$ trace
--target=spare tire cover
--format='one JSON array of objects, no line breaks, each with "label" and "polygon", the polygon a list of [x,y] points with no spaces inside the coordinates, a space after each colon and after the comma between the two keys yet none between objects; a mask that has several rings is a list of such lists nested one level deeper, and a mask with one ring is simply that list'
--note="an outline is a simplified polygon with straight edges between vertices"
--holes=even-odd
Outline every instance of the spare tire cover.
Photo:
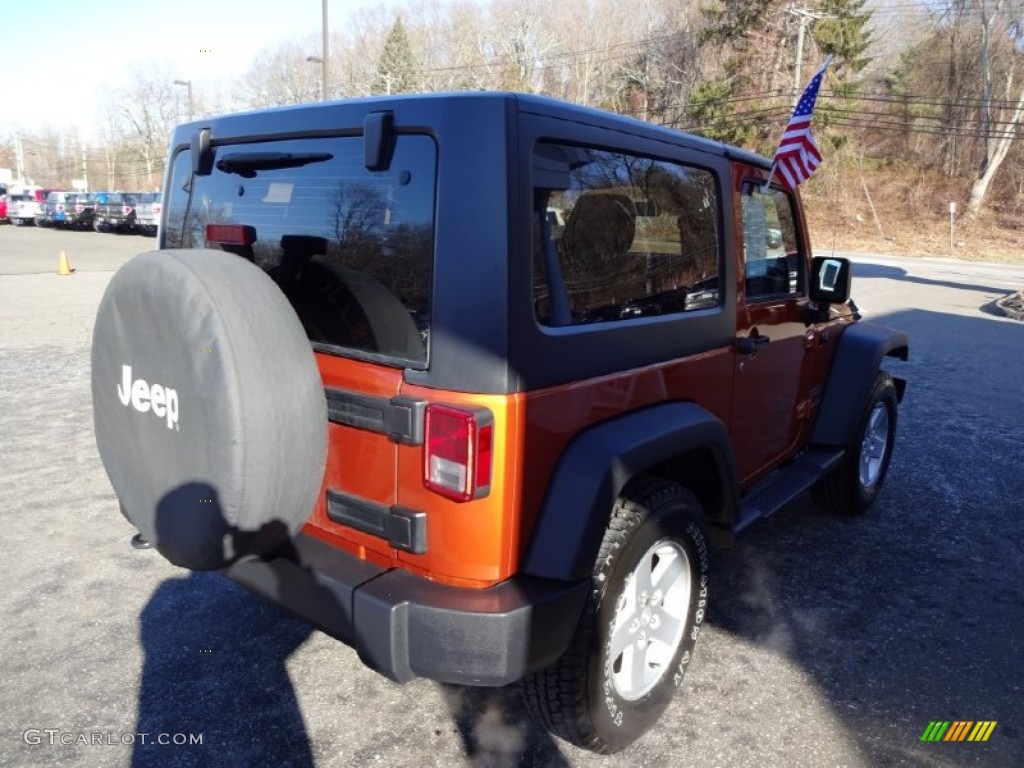
[{"label": "spare tire cover", "polygon": [[325,393],[310,344],[294,311],[275,283],[258,267],[237,255],[211,250],[168,250],[143,253],[130,260],[114,275],[100,304],[92,337],[92,390],[96,442],[104,465],[127,517],[170,562],[195,570],[221,569],[246,554],[267,554],[293,535],[310,515],[323,479],[328,444]]}]

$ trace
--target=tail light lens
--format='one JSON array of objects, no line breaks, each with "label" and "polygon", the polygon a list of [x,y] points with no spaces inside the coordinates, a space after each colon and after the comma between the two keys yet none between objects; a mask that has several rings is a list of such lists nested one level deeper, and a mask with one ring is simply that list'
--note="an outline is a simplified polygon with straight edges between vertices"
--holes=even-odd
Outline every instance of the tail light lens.
[{"label": "tail light lens", "polygon": [[250,246],[256,241],[256,232],[254,227],[245,225],[207,224],[205,228],[205,238],[208,244],[213,244],[239,246]]},{"label": "tail light lens", "polygon": [[431,403],[425,410],[425,423],[424,485],[434,492],[457,501],[463,502],[484,497],[490,492],[493,452],[493,416],[487,408],[465,409]]}]

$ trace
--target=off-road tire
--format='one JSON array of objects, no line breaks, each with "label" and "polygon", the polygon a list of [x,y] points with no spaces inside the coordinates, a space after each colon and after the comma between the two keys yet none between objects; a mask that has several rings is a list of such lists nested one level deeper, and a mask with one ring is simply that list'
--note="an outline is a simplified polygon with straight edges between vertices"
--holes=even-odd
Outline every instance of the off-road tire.
[{"label": "off-road tire", "polygon": [[[881,370],[876,377],[869,397],[859,420],[855,438],[846,448],[846,452],[839,465],[811,488],[812,499],[822,508],[830,513],[845,516],[853,516],[865,512],[875,501],[885,481],[893,452],[896,432],[898,405],[897,391],[890,375]],[[863,480],[861,464],[867,450],[882,454],[873,459],[877,462],[869,483]],[[880,446],[876,436],[873,441],[869,431],[885,432],[885,443]],[[879,420],[886,422],[879,429]]]},{"label": "off-road tire", "polygon": [[[598,753],[615,753],[629,746],[655,724],[671,700],[692,657],[694,646],[706,611],[708,583],[708,553],[704,530],[704,517],[698,500],[682,486],[659,478],[645,477],[631,484],[615,504],[592,574],[593,586],[569,649],[557,662],[524,680],[521,687],[528,710],[551,732],[573,744]],[[686,553],[681,560],[689,579],[689,601],[681,615],[682,631],[669,661],[648,669],[661,670],[653,686],[631,699],[624,698],[617,687],[615,659],[610,658],[614,624],[625,604],[628,578],[655,548]]]}]

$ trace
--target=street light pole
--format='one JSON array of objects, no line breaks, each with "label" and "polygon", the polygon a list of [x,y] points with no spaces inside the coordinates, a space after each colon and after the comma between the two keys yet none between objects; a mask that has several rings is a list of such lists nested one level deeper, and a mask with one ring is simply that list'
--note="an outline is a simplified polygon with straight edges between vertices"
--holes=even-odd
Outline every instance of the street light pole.
[{"label": "street light pole", "polygon": [[[318,64],[322,64],[323,60],[321,56],[315,56],[311,55],[306,57],[306,62],[311,63]],[[321,100],[324,100],[324,92],[323,81],[321,76],[321,83],[320,88],[321,96]]]},{"label": "street light pole", "polygon": [[328,58],[329,54],[328,33],[328,21],[327,0],[321,0],[322,4],[322,68],[321,91],[321,100],[326,101],[328,97]]},{"label": "street light pole", "polygon": [[188,112],[188,117],[189,121],[193,121],[194,105],[193,101],[192,80],[175,80],[173,84],[187,86]]}]

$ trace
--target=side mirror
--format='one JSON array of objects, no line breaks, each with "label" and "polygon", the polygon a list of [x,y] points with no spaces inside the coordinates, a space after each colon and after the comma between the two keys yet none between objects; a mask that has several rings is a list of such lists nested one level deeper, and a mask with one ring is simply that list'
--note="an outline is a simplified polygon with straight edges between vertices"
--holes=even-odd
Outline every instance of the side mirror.
[{"label": "side mirror", "polygon": [[829,304],[844,303],[849,299],[851,286],[851,266],[849,260],[844,258],[824,257],[814,257],[812,261],[809,293],[810,299],[818,304],[820,308],[827,308]]}]

